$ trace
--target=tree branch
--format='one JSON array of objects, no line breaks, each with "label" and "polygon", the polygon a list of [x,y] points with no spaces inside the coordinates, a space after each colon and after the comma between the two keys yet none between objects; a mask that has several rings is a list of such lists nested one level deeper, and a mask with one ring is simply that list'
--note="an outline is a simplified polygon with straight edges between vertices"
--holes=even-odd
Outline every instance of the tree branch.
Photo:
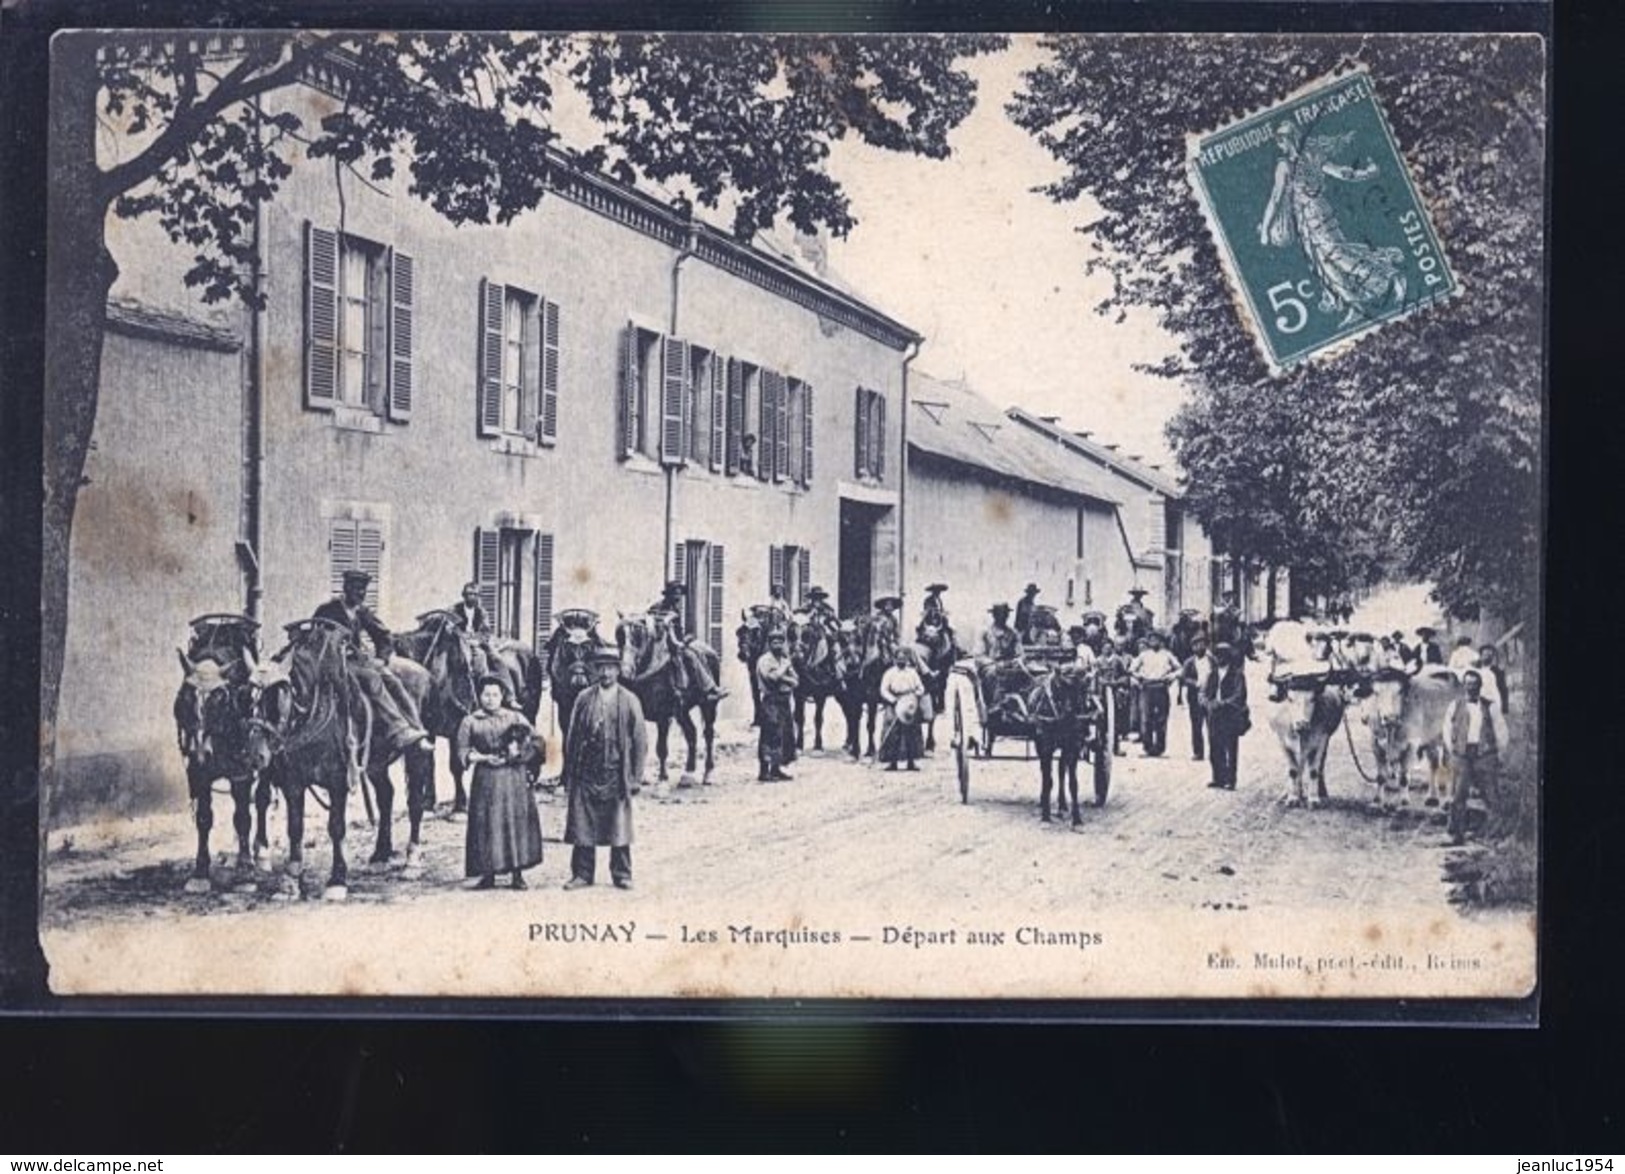
[{"label": "tree branch", "polygon": [[[157,175],[165,163],[179,156],[202,128],[226,108],[295,82],[309,63],[343,40],[343,34],[331,34],[302,42],[296,40],[287,62],[256,78],[250,72],[256,67],[251,53],[203,98],[179,109],[159,136],[140,154],[103,172],[97,186],[97,198],[105,208],[113,199]],[[195,76],[189,70],[180,75],[176,84],[195,93]]]}]

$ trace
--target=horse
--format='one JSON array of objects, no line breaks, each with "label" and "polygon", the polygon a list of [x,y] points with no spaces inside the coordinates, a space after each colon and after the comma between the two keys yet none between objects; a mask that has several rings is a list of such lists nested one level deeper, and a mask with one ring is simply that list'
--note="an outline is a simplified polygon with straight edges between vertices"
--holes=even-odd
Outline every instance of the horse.
[{"label": "horse", "polygon": [[576,698],[594,682],[594,672],[591,660],[593,653],[606,644],[597,632],[598,615],[588,609],[568,609],[558,614],[556,626],[544,645],[543,658],[558,718],[561,742],[568,740],[570,718]]},{"label": "horse", "polygon": [[[304,804],[307,789],[324,793],[333,858],[324,898],[343,901],[348,891],[348,865],[342,850],[347,828],[346,809],[352,781],[363,772],[378,796],[378,833],[370,864],[384,863],[393,857],[392,826],[394,788],[387,771],[393,760],[405,753],[409,783],[419,781],[409,792],[409,808],[416,807],[406,864],[416,866],[423,779],[432,780],[432,753],[421,749],[398,751],[386,745],[366,695],[349,664],[349,632],[331,621],[312,619],[287,625],[291,643],[268,662],[252,661],[250,679],[254,689],[254,714],[249,723],[248,754],[256,769],[267,775],[283,794],[288,809],[289,875],[297,877],[303,872]],[[396,674],[421,709],[428,701],[430,675],[420,668]]]},{"label": "horse", "polygon": [[741,622],[736,631],[736,658],[745,666],[752,699],[752,728],[760,726],[761,708],[760,689],[755,670],[757,663],[766,650],[768,634],[777,622],[772,608],[762,604],[755,604],[741,612]]},{"label": "horse", "polygon": [[817,618],[799,617],[792,620],[789,634],[790,652],[798,680],[795,692],[795,713],[796,749],[804,749],[807,719],[806,708],[809,701],[813,704],[813,750],[824,750],[822,731],[825,704],[833,696],[848,719],[848,730],[852,728],[853,718],[847,711],[843,691],[848,653],[843,643],[831,634],[826,624]]},{"label": "horse", "polygon": [[1370,678],[1369,693],[1360,704],[1360,719],[1368,728],[1375,759],[1378,791],[1375,802],[1385,811],[1409,803],[1408,765],[1413,758],[1428,763],[1427,806],[1435,806],[1449,798],[1449,772],[1445,765],[1444,719],[1452,701],[1463,694],[1455,679],[1445,674],[1413,676],[1398,668],[1382,668]]},{"label": "horse", "polygon": [[[267,845],[266,825],[271,796],[270,783],[259,775],[246,753],[253,702],[249,662],[257,623],[245,617],[216,615],[193,620],[194,636],[187,651],[176,650],[184,673],[172,707],[177,729],[177,745],[183,757],[197,833],[197,847],[193,872],[184,885],[187,893],[204,893],[210,891],[210,835],[213,823],[213,785],[218,778],[227,780],[234,805],[233,825],[238,838],[237,870],[250,869]],[[258,827],[256,835],[251,803],[258,813]]]},{"label": "horse", "polygon": [[936,718],[945,711],[948,673],[963,654],[957,646],[951,631],[938,615],[927,614],[916,629],[915,654],[931,705],[930,711],[925,721],[924,751],[929,754],[935,751],[934,728]]},{"label": "horse", "polygon": [[[420,714],[424,726],[434,738],[453,745],[462,721],[474,708],[476,701],[471,641],[451,612],[436,610],[420,615],[416,631],[395,635],[396,652],[426,670],[430,684],[426,695],[420,702]],[[414,778],[411,762],[408,766],[408,807],[412,825],[409,846],[418,844],[421,812],[433,809],[438,799],[431,755],[427,781]],[[450,762],[454,783],[453,813],[466,812],[467,802],[463,768],[454,752]]]},{"label": "horse", "polygon": [[[1269,721],[1280,741],[1288,763],[1289,788],[1281,799],[1287,806],[1316,808],[1328,798],[1324,774],[1325,759],[1329,740],[1342,721],[1345,705],[1341,690],[1328,673],[1293,674],[1284,680],[1285,698],[1275,706]],[[1315,794],[1306,799],[1305,784],[1311,778],[1315,784]]]},{"label": "horse", "polygon": [[[702,715],[705,752],[703,783],[710,784],[713,775],[717,702],[708,699],[692,679],[680,688],[678,670],[665,618],[647,614],[621,615],[616,628],[616,641],[621,653],[623,683],[637,696],[647,720],[655,724],[657,731],[655,750],[658,763],[658,781],[666,783],[670,725],[675,720],[685,737],[687,752],[680,785],[691,785],[697,762],[697,731],[689,712],[698,707]],[[720,658],[715,650],[696,640],[688,645],[701,657],[714,678],[720,674]]]},{"label": "horse", "polygon": [[[1082,823],[1076,770],[1088,735],[1087,722],[1098,711],[1094,695],[1095,680],[1093,671],[1069,662],[1038,675],[1029,689],[1019,697],[1030,728],[1041,777],[1041,821],[1051,822],[1051,790],[1055,786],[1057,815],[1065,815],[1070,811],[1072,827]],[[1099,761],[1095,773],[1095,807],[1103,806],[1106,796]],[[1110,753],[1108,747],[1096,751]]]},{"label": "horse", "polygon": [[883,703],[880,694],[881,680],[894,661],[897,637],[890,627],[877,622],[872,615],[860,615],[853,620],[854,634],[848,646],[853,652],[849,675],[844,690],[847,695],[852,712],[848,722],[847,751],[854,760],[860,757],[861,727],[867,731],[867,750],[863,757],[876,758],[875,729],[878,715]]}]

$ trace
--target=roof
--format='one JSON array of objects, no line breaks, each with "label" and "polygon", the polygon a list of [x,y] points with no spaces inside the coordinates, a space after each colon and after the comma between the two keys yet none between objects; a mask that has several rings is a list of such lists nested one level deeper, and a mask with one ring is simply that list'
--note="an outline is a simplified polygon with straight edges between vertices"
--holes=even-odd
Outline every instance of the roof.
[{"label": "roof", "polygon": [[1070,451],[1074,457],[1086,457],[1089,461],[1071,460],[1067,464],[1086,468],[1109,469],[1148,488],[1162,493],[1170,498],[1178,499],[1184,497],[1184,488],[1177,478],[1118,452],[1112,447],[1093,440],[1089,436],[1065,428],[1052,418],[1040,417],[1020,407],[1011,407],[1006,414],[1009,419],[1024,427],[1030,435],[1048,439],[1058,452]]},{"label": "roof", "polygon": [[1107,473],[1079,462],[1060,459],[1043,440],[1013,424],[1000,409],[960,382],[947,382],[918,371],[910,375],[908,441],[911,449],[1042,488],[1069,494],[1116,506],[1122,502]]}]

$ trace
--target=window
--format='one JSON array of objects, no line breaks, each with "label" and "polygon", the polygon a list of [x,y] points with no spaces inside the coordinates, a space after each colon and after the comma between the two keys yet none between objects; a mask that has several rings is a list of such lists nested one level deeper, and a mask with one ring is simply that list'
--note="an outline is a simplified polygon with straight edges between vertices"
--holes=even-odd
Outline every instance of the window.
[{"label": "window", "polygon": [[859,479],[880,480],[884,478],[886,447],[886,400],[882,393],[858,387],[855,393],[855,474]]},{"label": "window", "polygon": [[684,624],[686,633],[702,636],[712,650],[723,649],[724,587],[726,579],[724,546],[696,539],[676,543],[671,577],[686,585]]},{"label": "window", "polygon": [[806,605],[806,592],[811,583],[810,572],[810,548],[791,545],[770,547],[769,581],[771,586],[781,587],[785,598],[794,608]]},{"label": "window", "polygon": [[480,285],[479,433],[483,436],[516,438],[533,444],[552,445],[557,436],[560,365],[560,317],[558,305],[524,289],[486,279]]},{"label": "window", "polygon": [[378,520],[335,517],[328,520],[328,560],[331,593],[336,596],[342,593],[344,572],[359,569],[371,576],[365,598],[366,607],[378,609],[383,579],[384,523]]},{"label": "window", "polygon": [[723,465],[726,418],[726,359],[710,350],[690,343],[688,377],[685,389],[684,416],[688,426],[688,459],[694,465],[720,471]]},{"label": "window", "polygon": [[787,475],[791,482],[802,487],[811,487],[813,474],[813,388],[800,379],[792,377],[787,380],[787,460],[788,464]]},{"label": "window", "polygon": [[346,409],[403,422],[410,417],[414,380],[413,362],[415,273],[412,258],[403,252],[353,236],[323,229],[306,222],[306,316],[305,387],[307,407],[322,410]]},{"label": "window", "polygon": [[528,631],[538,651],[553,631],[554,535],[533,530],[507,527],[478,528],[474,534],[473,579],[496,636],[519,641]]},{"label": "window", "polygon": [[[618,399],[619,425],[619,455],[624,458],[639,454],[655,458],[659,457],[660,425],[658,414],[662,401],[660,381],[662,356],[662,335],[630,323],[623,334]],[[655,422],[651,425],[651,413],[656,413]]]}]

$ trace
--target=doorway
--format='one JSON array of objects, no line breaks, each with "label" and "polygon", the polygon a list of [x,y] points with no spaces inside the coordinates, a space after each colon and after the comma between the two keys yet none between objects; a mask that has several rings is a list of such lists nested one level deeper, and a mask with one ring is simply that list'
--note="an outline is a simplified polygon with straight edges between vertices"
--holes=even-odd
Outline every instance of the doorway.
[{"label": "doorway", "polygon": [[840,547],[839,554],[838,611],[841,616],[848,617],[869,611],[876,596],[896,591],[897,562],[895,511],[891,506],[842,499],[840,505]]}]

